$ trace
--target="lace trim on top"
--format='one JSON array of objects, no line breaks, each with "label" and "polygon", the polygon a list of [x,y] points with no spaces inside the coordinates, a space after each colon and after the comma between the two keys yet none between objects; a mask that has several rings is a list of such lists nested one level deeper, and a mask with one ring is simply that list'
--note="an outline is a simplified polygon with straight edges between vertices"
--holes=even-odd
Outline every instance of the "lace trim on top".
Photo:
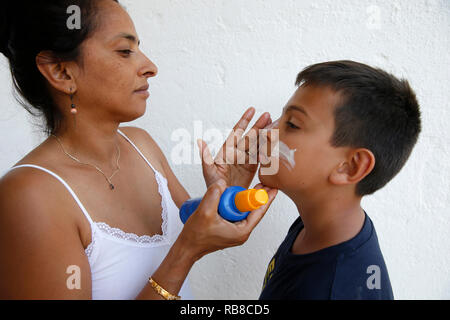
[{"label": "lace trim on top", "polygon": [[[130,241],[142,244],[148,244],[152,245],[159,244],[163,242],[167,239],[168,234],[168,212],[167,208],[165,186],[167,186],[167,179],[158,172],[159,171],[154,170],[156,179],[158,186],[158,191],[161,197],[162,217],[162,234],[156,234],[152,236],[146,235],[139,236],[133,233],[128,233],[124,231],[119,228],[111,227],[107,223],[103,222],[94,222],[97,227],[102,231],[111,236],[123,240]],[[92,231],[93,233],[92,241],[85,250],[88,257],[92,254],[93,247],[95,243],[95,239],[94,235],[96,231]]]},{"label": "lace trim on top", "polygon": [[92,240],[90,244],[89,244],[85,250],[85,253],[88,258],[90,258],[92,254],[95,242],[96,237],[95,236],[95,230],[92,230],[93,234],[92,236]]}]

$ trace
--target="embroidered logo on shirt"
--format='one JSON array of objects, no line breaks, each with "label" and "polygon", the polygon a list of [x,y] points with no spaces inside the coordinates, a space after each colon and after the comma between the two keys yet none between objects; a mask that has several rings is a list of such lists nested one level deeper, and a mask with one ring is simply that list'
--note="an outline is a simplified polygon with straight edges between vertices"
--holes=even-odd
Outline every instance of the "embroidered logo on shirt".
[{"label": "embroidered logo on shirt", "polygon": [[272,258],[272,259],[269,264],[266,272],[264,280],[263,287],[263,291],[268,282],[271,278],[273,276],[273,272],[275,267],[275,258]]}]

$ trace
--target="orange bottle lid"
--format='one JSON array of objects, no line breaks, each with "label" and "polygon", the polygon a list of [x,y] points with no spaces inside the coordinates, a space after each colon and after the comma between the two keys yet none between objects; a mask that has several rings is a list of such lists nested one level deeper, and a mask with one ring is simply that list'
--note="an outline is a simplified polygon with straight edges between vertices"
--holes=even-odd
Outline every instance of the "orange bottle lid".
[{"label": "orange bottle lid", "polygon": [[266,190],[262,189],[249,189],[237,193],[235,197],[235,204],[237,209],[242,212],[252,211],[267,203],[269,198]]}]

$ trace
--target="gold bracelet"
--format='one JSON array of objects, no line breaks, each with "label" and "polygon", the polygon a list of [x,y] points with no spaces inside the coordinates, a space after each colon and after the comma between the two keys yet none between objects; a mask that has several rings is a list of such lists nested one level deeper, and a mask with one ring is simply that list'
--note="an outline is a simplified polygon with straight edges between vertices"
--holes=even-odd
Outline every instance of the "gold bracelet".
[{"label": "gold bracelet", "polygon": [[166,300],[180,300],[181,298],[180,296],[174,295],[173,295],[167,291],[163,288],[150,277],[149,280],[150,283],[153,289],[161,296]]}]

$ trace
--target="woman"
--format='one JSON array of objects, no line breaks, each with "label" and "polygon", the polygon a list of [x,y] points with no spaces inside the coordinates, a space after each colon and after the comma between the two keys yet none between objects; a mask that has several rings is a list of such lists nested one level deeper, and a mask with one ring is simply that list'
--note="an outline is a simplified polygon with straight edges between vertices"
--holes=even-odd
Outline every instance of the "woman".
[{"label": "woman", "polygon": [[[218,201],[226,186],[237,185],[248,187],[257,169],[257,165],[220,165],[207,161],[209,154],[205,152],[203,158],[203,172],[208,189],[200,206],[183,228],[178,216],[178,207],[190,197],[172,172],[164,155],[146,131],[133,127],[119,127],[120,123],[132,121],[145,113],[148,86],[147,79],[157,74],[157,68],[138,48],[139,42],[132,20],[118,2],[113,0],[48,0],[44,1],[17,1],[3,9],[0,50],[9,60],[15,87],[30,112],[37,111],[45,120],[45,130],[49,137],[6,172],[0,181],[0,298],[79,299],[160,299],[191,298],[186,278],[193,264],[204,255],[220,249],[244,243],[275,197],[276,190],[267,189],[270,203],[251,213],[245,221],[233,224],[221,219],[217,214]],[[68,28],[67,8],[74,5],[81,9],[81,29]],[[234,127],[245,130],[254,113],[250,108]],[[263,114],[252,129],[262,129],[271,122],[269,114]],[[202,142],[201,149],[207,150],[206,144]]]}]

